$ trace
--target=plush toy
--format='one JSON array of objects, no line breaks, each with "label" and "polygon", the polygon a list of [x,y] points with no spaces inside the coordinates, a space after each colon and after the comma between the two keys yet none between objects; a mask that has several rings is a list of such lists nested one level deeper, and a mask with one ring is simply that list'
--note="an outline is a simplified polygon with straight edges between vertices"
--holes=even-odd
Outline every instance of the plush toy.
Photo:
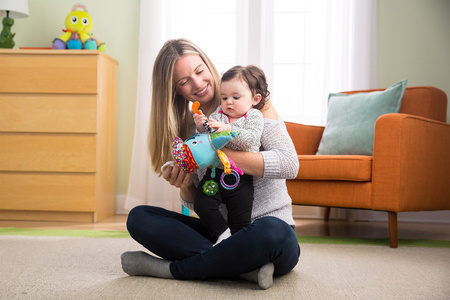
[{"label": "plush toy", "polygon": [[[207,181],[203,186],[203,192],[208,195],[213,195],[218,191],[218,186],[214,180],[216,167],[222,162],[224,168],[224,172],[221,177],[220,181],[223,187],[227,189],[234,189],[238,184],[240,179],[239,175],[244,174],[235,164],[232,160],[227,157],[224,152],[220,150],[227,142],[235,138],[240,133],[235,131],[223,131],[219,133],[196,133],[194,136],[183,142],[183,140],[178,137],[175,138],[172,145],[173,149],[173,155],[178,166],[186,173],[192,173],[196,169],[208,168],[210,165],[212,169],[211,180]],[[227,185],[224,181],[225,174],[233,174],[236,179],[236,183],[232,185]]]},{"label": "plush toy", "polygon": [[[220,150],[223,147],[231,140],[232,140],[240,133],[236,131],[223,131],[219,133],[215,133],[208,125],[208,119],[204,125],[207,130],[205,133],[197,133],[192,137],[185,141],[176,136],[172,144],[173,154],[175,161],[168,162],[161,167],[162,173],[166,166],[176,163],[185,173],[193,173],[195,169],[200,169],[212,166],[211,180],[207,181],[203,186],[203,192],[207,195],[214,195],[218,190],[218,185],[214,180],[216,167],[222,162],[224,169],[220,181],[223,187],[227,189],[233,189],[239,184],[240,176],[244,174],[235,164],[232,160],[227,157],[224,152]],[[233,174],[237,180],[234,185],[228,185],[223,181],[225,175]],[[200,103],[194,102],[192,108],[194,113],[202,114],[201,110],[198,110]]]},{"label": "plush toy", "polygon": [[[75,4],[72,9],[72,10],[67,16],[65,20],[65,25],[66,29],[62,29],[65,33],[58,38],[54,39],[52,49],[80,49],[93,50],[97,49],[103,52],[105,51],[105,45],[93,37],[91,31],[93,27],[92,19],[88,12],[86,6],[79,4]],[[83,11],[77,10],[80,7]]]}]

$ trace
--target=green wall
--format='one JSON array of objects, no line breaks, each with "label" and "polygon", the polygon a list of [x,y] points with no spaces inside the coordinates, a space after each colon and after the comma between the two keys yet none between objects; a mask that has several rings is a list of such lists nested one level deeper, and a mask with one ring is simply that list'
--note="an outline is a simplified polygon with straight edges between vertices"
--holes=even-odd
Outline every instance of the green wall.
[{"label": "green wall", "polygon": [[26,47],[51,47],[53,39],[61,35],[65,19],[75,3],[82,3],[86,5],[94,23],[92,32],[97,39],[105,43],[106,47],[105,53],[119,62],[118,111],[118,124],[117,195],[126,194],[128,183],[133,137],[135,112],[137,81],[138,45],[139,27],[139,0],[86,0],[82,1],[66,0],[29,0],[29,18],[16,19],[11,32],[16,33],[15,39],[15,48]]},{"label": "green wall", "polygon": [[[378,13],[379,87],[387,87],[404,78],[408,78],[408,86],[421,85],[431,85],[440,88],[450,95],[450,0],[378,0]],[[127,191],[133,139],[135,106],[136,101],[139,23],[139,0],[86,0],[81,2],[87,5],[94,22],[93,32],[96,38],[106,43],[106,54],[119,61],[119,88],[118,140],[117,195],[123,195]],[[50,47],[53,39],[61,35],[66,15],[70,12],[72,5],[79,1],[70,0],[29,0],[29,17],[24,19],[16,19],[12,31],[16,33],[16,47]],[[447,113],[448,119],[450,114],[450,104]]]},{"label": "green wall", "polygon": [[[379,83],[380,87],[387,87],[404,78],[408,79],[408,86],[430,85],[440,88],[450,97],[450,0],[378,0],[378,61]],[[450,119],[450,104],[447,108],[447,123]]]}]

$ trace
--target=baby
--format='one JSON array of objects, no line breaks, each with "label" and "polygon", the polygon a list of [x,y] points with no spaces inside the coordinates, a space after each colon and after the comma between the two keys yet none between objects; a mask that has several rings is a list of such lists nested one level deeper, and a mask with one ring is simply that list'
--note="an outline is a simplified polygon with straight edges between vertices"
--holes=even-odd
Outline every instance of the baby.
[{"label": "baby", "polygon": [[[263,107],[270,94],[267,89],[268,85],[264,73],[260,68],[251,65],[246,67],[236,66],[230,69],[221,78],[221,105],[212,113],[208,120],[204,114],[194,114],[194,121],[199,132],[210,130],[217,132],[227,130],[240,131],[239,135],[229,142],[225,147],[236,150],[251,152],[259,152],[260,146],[260,140],[263,128],[263,116],[259,109]],[[211,235],[217,238],[216,245],[244,227],[251,224],[251,215],[253,200],[253,176],[244,174],[240,178],[239,184],[234,188],[230,189],[226,187],[237,180],[228,174],[224,179],[226,186],[219,185],[219,190],[214,196],[209,196],[203,193],[202,187],[211,176],[211,169],[208,169],[197,189],[194,201],[194,210],[208,229]],[[221,203],[226,204],[228,215],[228,222],[218,209]],[[216,173],[221,177],[223,170],[216,169]]]}]

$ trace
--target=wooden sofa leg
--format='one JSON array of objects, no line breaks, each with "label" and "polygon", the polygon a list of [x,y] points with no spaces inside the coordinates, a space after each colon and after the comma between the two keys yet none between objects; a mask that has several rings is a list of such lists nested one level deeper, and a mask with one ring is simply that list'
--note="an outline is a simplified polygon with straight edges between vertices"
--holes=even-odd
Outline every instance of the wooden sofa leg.
[{"label": "wooden sofa leg", "polygon": [[389,231],[390,241],[390,247],[393,248],[397,248],[398,246],[398,238],[397,219],[397,213],[393,212],[388,212]]},{"label": "wooden sofa leg", "polygon": [[324,216],[324,221],[327,222],[329,221],[330,211],[331,208],[329,207],[325,207]]}]

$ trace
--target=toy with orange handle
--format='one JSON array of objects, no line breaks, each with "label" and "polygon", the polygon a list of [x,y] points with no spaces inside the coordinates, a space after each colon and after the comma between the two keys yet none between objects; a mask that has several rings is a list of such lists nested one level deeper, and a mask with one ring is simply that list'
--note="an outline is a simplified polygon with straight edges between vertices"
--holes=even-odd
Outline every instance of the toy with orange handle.
[{"label": "toy with orange handle", "polygon": [[[197,101],[195,101],[192,105],[192,111],[196,114],[203,115],[203,112],[197,108],[201,107],[200,106],[200,103]],[[206,118],[206,120],[203,125],[209,134],[210,133],[216,131],[211,128],[210,127],[207,123],[210,121]]]},{"label": "toy with orange handle", "polygon": [[200,115],[204,113],[202,111],[198,109],[200,107],[200,103],[197,101],[192,104],[192,109],[195,114],[200,114]]}]

